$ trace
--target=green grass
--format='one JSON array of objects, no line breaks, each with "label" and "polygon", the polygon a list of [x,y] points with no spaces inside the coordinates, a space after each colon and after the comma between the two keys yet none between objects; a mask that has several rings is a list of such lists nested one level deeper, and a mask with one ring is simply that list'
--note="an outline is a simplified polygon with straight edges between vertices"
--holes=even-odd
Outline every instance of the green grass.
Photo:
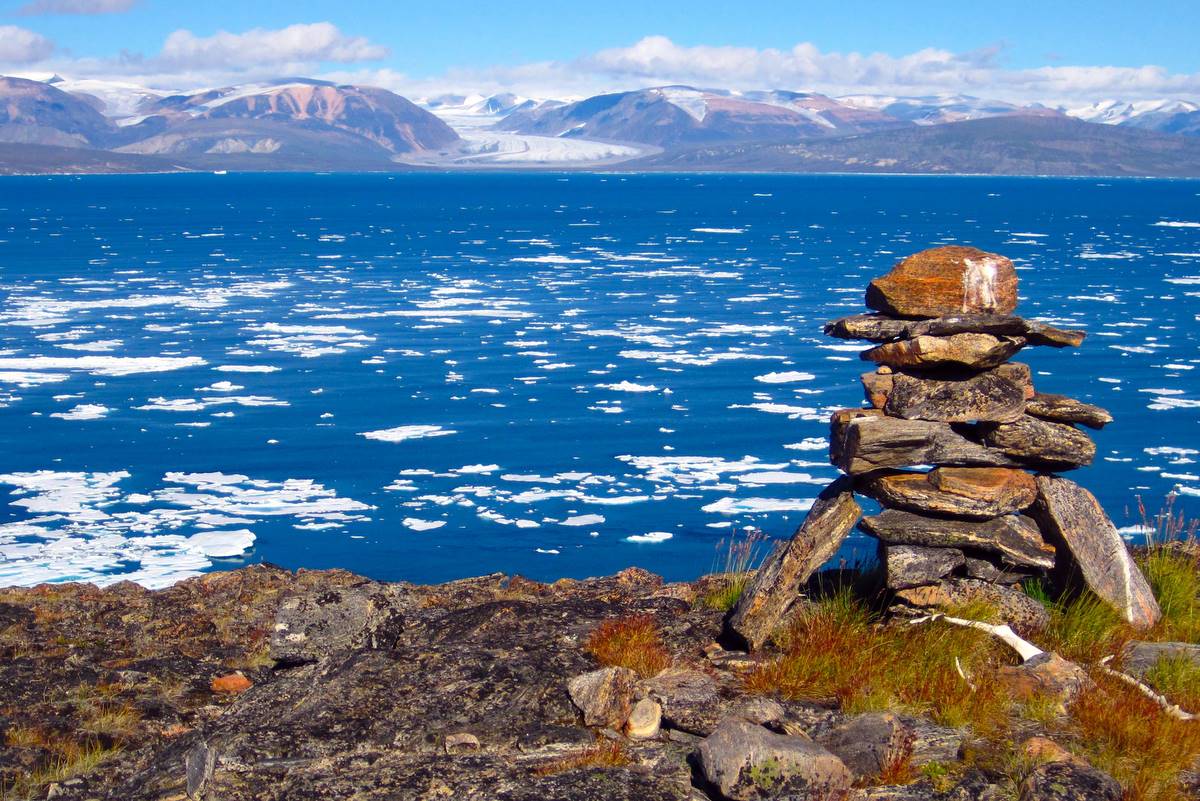
[{"label": "green grass", "polygon": [[721,539],[716,546],[717,553],[711,573],[717,574],[716,585],[698,599],[698,604],[706,608],[727,612],[735,606],[753,576],[753,570],[760,560],[761,551],[768,538],[759,530],[749,530],[741,541],[735,533],[728,541]]}]

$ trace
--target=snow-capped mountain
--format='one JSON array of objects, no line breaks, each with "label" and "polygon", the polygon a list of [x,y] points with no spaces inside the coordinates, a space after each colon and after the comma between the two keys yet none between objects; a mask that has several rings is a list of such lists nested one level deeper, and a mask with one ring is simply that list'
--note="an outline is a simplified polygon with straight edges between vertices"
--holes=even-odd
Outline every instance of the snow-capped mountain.
[{"label": "snow-capped mountain", "polygon": [[1108,100],[1064,110],[1068,115],[1090,122],[1114,125],[1124,125],[1162,132],[1187,135],[1200,135],[1200,102],[1164,99],[1132,102]]},{"label": "snow-capped mountain", "polygon": [[1041,105],[1021,105],[963,95],[942,95],[907,97],[863,94],[843,96],[836,99],[842,104],[858,109],[874,111],[889,117],[921,125],[935,125],[1001,116],[1026,115],[1053,116],[1058,113]]}]

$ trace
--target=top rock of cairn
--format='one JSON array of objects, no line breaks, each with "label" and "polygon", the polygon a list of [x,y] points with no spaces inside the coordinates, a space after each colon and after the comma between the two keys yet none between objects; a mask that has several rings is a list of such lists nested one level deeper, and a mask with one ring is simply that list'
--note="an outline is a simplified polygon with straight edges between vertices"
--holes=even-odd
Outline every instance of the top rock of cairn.
[{"label": "top rock of cairn", "polygon": [[908,318],[931,318],[957,314],[1010,314],[1017,306],[1017,276],[1012,262],[1005,257],[970,247],[946,246],[922,251],[902,260],[887,275],[872,281],[867,289],[866,306],[882,313]]},{"label": "top rock of cairn", "polygon": [[[753,648],[761,648],[804,600],[806,581],[835,553],[855,526],[878,541],[880,563],[897,609],[917,609],[982,601],[997,608],[1019,630],[1045,625],[1046,611],[1016,587],[1023,580],[1051,575],[1061,583],[1081,581],[1137,628],[1150,627],[1161,611],[1118,531],[1089,491],[1055,474],[1091,464],[1097,446],[1078,426],[1100,428],[1113,420],[1106,410],[1069,397],[1037,392],[1029,366],[1008,360],[1027,346],[1077,347],[1085,335],[1016,316],[1018,280],[1010,259],[973,248],[953,246],[922,251],[899,262],[887,275],[870,282],[865,304],[876,312],[834,320],[824,327],[828,336],[874,343],[860,355],[876,368],[861,376],[868,406],[835,411],[831,420],[830,459],[844,474],[820,495],[799,531],[765,560],[726,621],[727,630]],[[882,512],[863,518],[857,497],[870,498]]]}]

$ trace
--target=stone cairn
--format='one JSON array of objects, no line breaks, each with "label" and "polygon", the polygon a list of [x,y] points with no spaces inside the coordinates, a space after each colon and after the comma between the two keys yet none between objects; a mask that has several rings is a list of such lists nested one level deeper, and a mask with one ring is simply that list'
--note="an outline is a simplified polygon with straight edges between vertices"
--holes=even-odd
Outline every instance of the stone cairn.
[{"label": "stone cairn", "polygon": [[[860,355],[878,368],[861,376],[869,407],[840,410],[831,417],[830,461],[845,473],[819,495],[801,528],[766,559],[727,620],[727,630],[751,648],[760,649],[801,600],[809,577],[832,557],[855,525],[879,541],[879,556],[888,588],[905,609],[925,609],[980,600],[996,606],[1016,628],[1036,628],[1045,609],[1011,585],[1037,575],[1079,578],[1137,628],[1153,626],[1161,612],[1117,530],[1091,493],[1057,473],[1091,464],[1097,447],[1079,425],[1098,429],[1113,420],[1106,410],[1067,397],[1036,392],[1029,366],[1008,360],[1026,346],[1078,347],[1086,335],[1015,316],[1018,276],[1008,258],[967,247],[949,246],[922,251],[899,262],[890,273],[869,283],[865,304],[875,312],[836,319],[825,326],[827,336],[877,343]],[[875,499],[883,512],[863,518],[855,493]]]}]

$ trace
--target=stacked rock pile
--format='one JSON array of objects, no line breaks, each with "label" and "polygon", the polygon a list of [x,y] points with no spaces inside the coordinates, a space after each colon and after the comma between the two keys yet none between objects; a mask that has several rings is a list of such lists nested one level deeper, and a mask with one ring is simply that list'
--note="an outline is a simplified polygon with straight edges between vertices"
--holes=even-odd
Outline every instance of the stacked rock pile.
[{"label": "stacked rock pile", "polygon": [[[1017,317],[1017,273],[1008,258],[967,247],[951,246],[922,251],[899,262],[888,275],[870,282],[865,303],[873,312],[835,320],[824,327],[828,336],[876,343],[861,355],[878,367],[862,376],[868,407],[837,411],[831,421],[830,459],[845,475],[824,490],[795,536],[767,558],[728,619],[729,629],[752,647],[760,647],[801,598],[805,583],[836,551],[855,525],[877,539],[889,590],[907,607],[924,608],[982,600],[1001,608],[1017,626],[1042,609],[1011,585],[1052,571],[1061,579],[1078,576],[1134,626],[1152,626],[1161,612],[1117,530],[1091,493],[1058,473],[1091,464],[1097,446],[1079,426],[1099,428],[1113,420],[1104,409],[1068,397],[1036,392],[1029,366],[1009,360],[1027,346],[1078,347],[1085,334]],[[863,518],[855,493],[878,501],[882,513]]]}]

